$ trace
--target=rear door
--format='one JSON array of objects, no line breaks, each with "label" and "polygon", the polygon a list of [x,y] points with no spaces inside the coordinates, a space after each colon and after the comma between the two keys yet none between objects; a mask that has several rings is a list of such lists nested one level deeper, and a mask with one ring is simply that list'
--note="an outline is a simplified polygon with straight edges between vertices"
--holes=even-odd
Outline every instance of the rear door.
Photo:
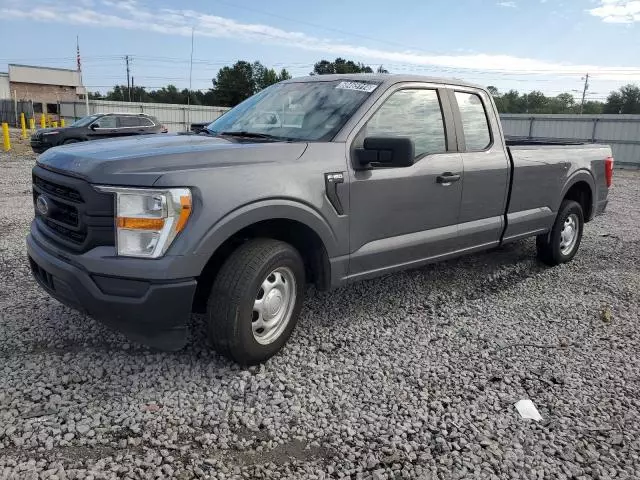
[{"label": "rear door", "polygon": [[147,128],[143,126],[141,121],[142,117],[135,115],[118,115],[119,122],[118,131],[118,136],[127,136],[138,135],[143,134],[147,132]]},{"label": "rear door", "polygon": [[[408,137],[414,141],[416,157],[413,165],[406,167],[383,167],[364,170],[353,168],[350,177],[350,278],[354,279],[372,277],[384,272],[420,265],[430,259],[449,253],[454,249],[462,190],[461,176],[463,167],[460,154],[456,151],[455,130],[446,91],[438,87],[424,84],[407,84],[393,87],[382,96],[358,125],[350,139],[351,165],[355,168],[354,150],[361,147],[365,137],[397,136]],[[443,175],[450,177],[452,181],[442,182]]]},{"label": "rear door", "polygon": [[448,92],[455,118],[458,146],[461,153],[464,167],[458,237],[458,245],[460,249],[486,248],[499,243],[503,227],[509,184],[510,163],[502,139],[496,113],[493,108],[493,104],[485,92],[477,89],[457,87],[453,87]]},{"label": "rear door", "polygon": [[137,120],[138,120],[138,134],[144,134],[155,133],[159,130],[154,122],[148,117],[143,116],[139,116]]}]

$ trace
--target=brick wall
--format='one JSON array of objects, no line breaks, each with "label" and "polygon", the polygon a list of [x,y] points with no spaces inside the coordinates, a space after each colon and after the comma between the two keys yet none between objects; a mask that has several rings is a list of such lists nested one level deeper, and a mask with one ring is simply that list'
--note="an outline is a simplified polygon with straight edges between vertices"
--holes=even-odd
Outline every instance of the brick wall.
[{"label": "brick wall", "polygon": [[77,101],[79,97],[76,93],[76,87],[48,85],[27,83],[10,82],[11,97],[14,97],[14,91],[16,92],[18,100],[31,100],[40,103],[56,103],[64,101]]}]

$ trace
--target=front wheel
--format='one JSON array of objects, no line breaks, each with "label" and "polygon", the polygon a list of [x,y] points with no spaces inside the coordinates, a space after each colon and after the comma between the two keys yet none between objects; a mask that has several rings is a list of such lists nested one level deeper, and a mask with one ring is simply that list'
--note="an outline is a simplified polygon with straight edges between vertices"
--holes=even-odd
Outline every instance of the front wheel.
[{"label": "front wheel", "polygon": [[271,239],[254,239],[247,242],[234,251],[218,272],[208,302],[208,319],[209,335],[217,351],[241,364],[249,365],[263,362],[275,354],[284,346],[294,329],[303,301],[305,282],[304,264],[297,250],[287,243]]},{"label": "front wheel", "polygon": [[552,229],[549,233],[543,235],[539,235],[536,239],[537,250],[539,259],[549,265],[553,266],[571,261],[577,252],[582,238],[584,227],[584,217],[583,210],[580,204],[574,201],[568,200],[564,200],[562,203]]}]

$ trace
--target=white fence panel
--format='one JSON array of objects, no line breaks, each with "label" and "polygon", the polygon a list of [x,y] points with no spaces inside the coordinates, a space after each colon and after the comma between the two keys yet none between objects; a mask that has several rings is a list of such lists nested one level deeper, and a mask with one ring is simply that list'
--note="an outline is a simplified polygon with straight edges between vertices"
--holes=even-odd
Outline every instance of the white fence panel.
[{"label": "white fence panel", "polygon": [[[230,108],[210,106],[148,103],[123,102],[100,100],[90,100],[89,105],[89,114],[102,113],[144,113],[155,117],[171,132],[188,131],[191,123],[211,122],[226,112]],[[76,119],[86,115],[86,108],[84,102],[61,102],[60,107],[60,114],[69,124]]]},{"label": "white fence panel", "polygon": [[507,136],[545,139],[552,140],[571,140],[607,144],[611,146],[617,166],[640,168],[640,115],[578,115],[502,114],[501,119],[504,131]]}]

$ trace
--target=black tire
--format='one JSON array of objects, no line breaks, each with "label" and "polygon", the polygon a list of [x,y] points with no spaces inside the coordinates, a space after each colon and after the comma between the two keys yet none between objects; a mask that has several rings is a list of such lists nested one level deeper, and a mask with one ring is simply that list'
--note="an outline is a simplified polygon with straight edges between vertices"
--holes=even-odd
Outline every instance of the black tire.
[{"label": "black tire", "polygon": [[[584,229],[584,216],[582,207],[579,203],[571,200],[564,200],[561,205],[557,216],[551,231],[546,234],[537,236],[536,242],[538,258],[547,265],[554,266],[571,261],[576,254],[579,248]],[[571,216],[577,219],[577,236],[571,248],[563,251],[561,247],[561,237],[565,224]]]},{"label": "black tire", "polygon": [[[296,324],[302,306],[305,289],[305,271],[303,261],[297,250],[287,243],[271,239],[252,239],[235,250],[222,266],[215,279],[207,304],[207,311],[209,335],[217,352],[243,365],[252,365],[266,361],[283,347],[289,338]],[[254,303],[262,291],[262,284],[271,278],[270,274],[281,268],[293,275],[295,297],[290,303],[291,314],[288,321],[283,323],[282,331],[271,343],[263,344],[258,342],[253,331]]]},{"label": "black tire", "polygon": [[68,144],[77,143],[81,141],[77,139],[71,138],[72,139],[68,139],[64,140],[62,144],[64,145]]}]

